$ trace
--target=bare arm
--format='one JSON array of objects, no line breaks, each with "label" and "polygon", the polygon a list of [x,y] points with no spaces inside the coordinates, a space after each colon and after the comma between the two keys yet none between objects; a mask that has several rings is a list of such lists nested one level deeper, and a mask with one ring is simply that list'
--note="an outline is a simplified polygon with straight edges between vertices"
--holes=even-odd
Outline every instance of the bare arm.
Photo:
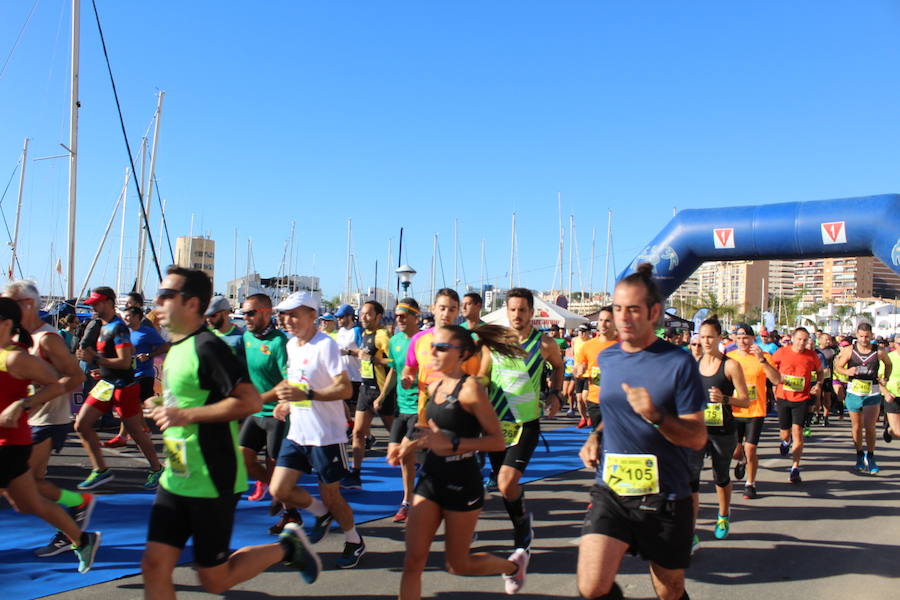
[{"label": "bare arm", "polygon": [[249,383],[238,383],[231,392],[231,395],[213,404],[189,408],[183,408],[160,406],[154,406],[150,414],[160,428],[164,430],[173,426],[181,426],[198,423],[225,422],[239,419],[250,415],[260,410],[262,406],[261,396],[253,385]]},{"label": "bare arm", "polygon": [[84,375],[75,358],[68,350],[64,341],[62,338],[54,335],[46,335],[41,337],[40,346],[41,355],[63,376],[68,378],[63,394],[74,391],[80,387],[84,380]]},{"label": "bare arm", "polygon": [[834,361],[834,370],[842,375],[853,377],[856,373],[856,368],[846,368],[847,363],[848,363],[852,353],[852,349],[849,346],[842,351]]},{"label": "bare arm", "polygon": [[888,379],[889,380],[892,373],[892,364],[885,351],[881,350],[878,354],[879,354],[879,358],[883,363],[885,368],[882,382],[885,386]]},{"label": "bare arm", "polygon": [[[312,401],[342,401],[352,394],[352,385],[347,371],[343,371],[334,377],[331,384],[323,388],[311,390],[313,394]],[[283,419],[289,411],[288,403],[306,400],[310,399],[307,392],[290,384],[287,380],[283,380],[274,389],[280,405],[276,406],[277,414],[273,412],[274,416]]]},{"label": "bare arm", "polygon": [[25,407],[34,410],[53,398],[62,395],[69,384],[69,377],[64,375],[58,378],[54,374],[48,363],[38,357],[30,355],[26,352],[11,352],[7,360],[7,368],[10,374],[19,379],[28,380],[40,387],[38,391],[24,400]]},{"label": "bare arm", "polygon": [[750,403],[749,396],[745,381],[742,367],[735,360],[730,360],[726,362],[726,375],[730,378],[735,389],[734,395],[729,401],[729,405],[741,408],[749,407]]},{"label": "bare arm", "polygon": [[564,366],[558,345],[548,335],[543,335],[541,341],[541,352],[544,359],[549,362],[552,368],[552,377],[551,390],[556,390],[549,397],[549,403],[547,415],[551,417],[555,416],[560,410],[561,399],[559,393],[562,387],[564,375]]},{"label": "bare arm", "polygon": [[108,358],[97,356],[96,361],[97,365],[111,369],[124,370],[132,369],[133,347],[132,345],[121,346],[116,348],[116,358]]},{"label": "bare arm", "polygon": [[690,448],[698,451],[704,448],[707,442],[707,432],[703,411],[684,415],[673,415],[662,413],[656,408],[648,391],[642,387],[632,387],[627,384],[623,383],[621,388],[627,393],[627,399],[633,411],[648,422],[657,424],[658,430],[666,439],[674,444]]}]

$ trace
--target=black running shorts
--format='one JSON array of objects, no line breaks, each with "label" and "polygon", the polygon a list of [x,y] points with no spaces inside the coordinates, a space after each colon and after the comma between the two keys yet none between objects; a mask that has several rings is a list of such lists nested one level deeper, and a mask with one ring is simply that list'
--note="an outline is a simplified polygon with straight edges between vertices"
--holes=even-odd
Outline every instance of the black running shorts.
[{"label": "black running shorts", "polygon": [[808,401],[791,402],[784,399],[779,398],[776,405],[780,430],[787,430],[791,429],[792,425],[803,426],[808,411],[809,405]]},{"label": "black running shorts", "polygon": [[618,496],[606,487],[595,484],[591,491],[592,503],[583,523],[582,535],[598,534],[608,536],[629,544],[630,552],[667,569],[684,569],[689,566],[693,531],[693,512],[691,496],[668,501],[663,494],[635,497]]},{"label": "black running shorts", "polygon": [[411,414],[401,414],[396,417],[392,424],[390,435],[390,443],[400,444],[405,436],[406,438],[410,432],[415,430],[415,426],[418,421],[418,414],[415,413]]},{"label": "black running shorts", "polygon": [[29,471],[29,467],[28,463],[32,449],[31,445],[9,445],[7,446],[0,446],[0,489],[4,489],[8,487],[9,483]]},{"label": "black running shorts", "polygon": [[739,443],[747,443],[758,446],[765,419],[765,417],[755,417],[745,418],[735,417],[734,421]]},{"label": "black running shorts", "polygon": [[423,473],[416,484],[414,493],[434,502],[445,510],[464,512],[482,509],[484,502],[484,491],[482,478],[477,458],[465,459],[473,464],[470,469],[453,469],[455,477],[451,480],[441,476]]},{"label": "black running shorts", "polygon": [[273,417],[251,416],[244,421],[239,434],[239,446],[247,448],[259,453],[265,446],[267,457],[274,460],[278,457],[281,444],[286,432],[286,422]]},{"label": "black running shorts", "polygon": [[[356,408],[356,412],[369,412],[375,415],[374,402],[380,393],[378,387],[374,384],[363,382],[360,387],[357,399]],[[396,393],[392,391],[386,395],[377,414],[381,416],[394,416],[396,408]]]},{"label": "black running shorts", "polygon": [[522,430],[518,443],[512,446],[507,447],[505,451],[489,453],[493,472],[498,474],[501,466],[510,466],[524,473],[537,446],[540,435],[540,419],[536,419],[522,424]]},{"label": "black running shorts", "polygon": [[173,494],[160,487],[157,492],[151,512],[148,528],[147,540],[181,549],[185,547],[188,539],[193,538],[194,562],[199,568],[210,568],[226,563],[230,554],[230,545],[235,508],[241,494],[228,495],[217,498],[201,498],[187,497]]}]

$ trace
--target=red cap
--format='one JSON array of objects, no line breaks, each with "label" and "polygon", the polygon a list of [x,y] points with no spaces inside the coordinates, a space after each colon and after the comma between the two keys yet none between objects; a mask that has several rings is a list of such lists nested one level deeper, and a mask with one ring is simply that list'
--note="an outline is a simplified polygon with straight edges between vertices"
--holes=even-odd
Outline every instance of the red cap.
[{"label": "red cap", "polygon": [[88,298],[84,300],[84,304],[91,306],[97,302],[105,300],[112,300],[104,294],[94,291]]}]

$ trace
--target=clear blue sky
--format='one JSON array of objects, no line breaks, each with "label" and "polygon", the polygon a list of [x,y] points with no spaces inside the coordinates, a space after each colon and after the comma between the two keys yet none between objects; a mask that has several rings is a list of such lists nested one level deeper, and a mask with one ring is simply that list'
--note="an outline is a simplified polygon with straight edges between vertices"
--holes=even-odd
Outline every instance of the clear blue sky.
[{"label": "clear blue sky", "polygon": [[[594,287],[601,287],[607,208],[614,210],[614,264],[619,271],[671,217],[672,209],[834,198],[900,191],[900,4],[894,1],[700,2],[437,2],[98,2],[130,138],[135,147],[153,115],[156,89],[166,90],[157,172],[173,235],[186,235],[195,213],[195,231],[209,231],[217,242],[217,290],[233,275],[234,228],[239,236],[238,272],[245,271],[247,237],[253,239],[256,266],[264,276],[276,274],[292,219],[297,221],[300,273],[320,275],[326,296],[338,295],[344,286],[346,218],[353,217],[353,244],[364,286],[372,285],[376,258],[382,286],[389,238],[393,238],[395,262],[399,228],[405,226],[408,262],[419,271],[413,288],[427,293],[433,233],[440,233],[446,284],[453,279],[453,220],[458,218],[466,281],[478,281],[480,240],[486,239],[488,274],[494,282],[508,271],[511,212],[517,211],[521,283],[539,290],[551,286],[557,249],[556,192],[562,193],[564,216],[574,213],[586,286],[592,226],[599,232]],[[68,0],[41,0],[0,79],[0,186],[5,186],[26,137],[32,138],[31,157],[59,154],[68,137]],[[127,160],[89,0],[82,5],[81,103],[77,276],[79,288],[120,188]],[[66,160],[29,162],[20,251],[23,270],[46,290],[51,264],[64,255],[67,187]],[[34,0],[0,3],[0,62],[2,68]],[[118,222],[91,284],[115,282]],[[132,187],[126,237],[127,279],[133,277],[137,214]],[[16,178],[2,206],[11,227],[15,210]],[[158,209],[154,208],[153,236],[159,235]]]}]

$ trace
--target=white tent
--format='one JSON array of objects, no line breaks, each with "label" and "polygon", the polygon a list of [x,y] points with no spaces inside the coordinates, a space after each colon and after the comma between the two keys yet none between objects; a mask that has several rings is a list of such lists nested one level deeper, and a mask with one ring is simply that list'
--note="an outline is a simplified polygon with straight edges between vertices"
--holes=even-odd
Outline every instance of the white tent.
[{"label": "white tent", "polygon": [[[563,328],[570,329],[589,322],[587,318],[545,301],[535,295],[534,300],[534,314],[531,325],[538,329],[547,329],[554,323]],[[482,317],[485,322],[509,326],[505,306]]]}]

